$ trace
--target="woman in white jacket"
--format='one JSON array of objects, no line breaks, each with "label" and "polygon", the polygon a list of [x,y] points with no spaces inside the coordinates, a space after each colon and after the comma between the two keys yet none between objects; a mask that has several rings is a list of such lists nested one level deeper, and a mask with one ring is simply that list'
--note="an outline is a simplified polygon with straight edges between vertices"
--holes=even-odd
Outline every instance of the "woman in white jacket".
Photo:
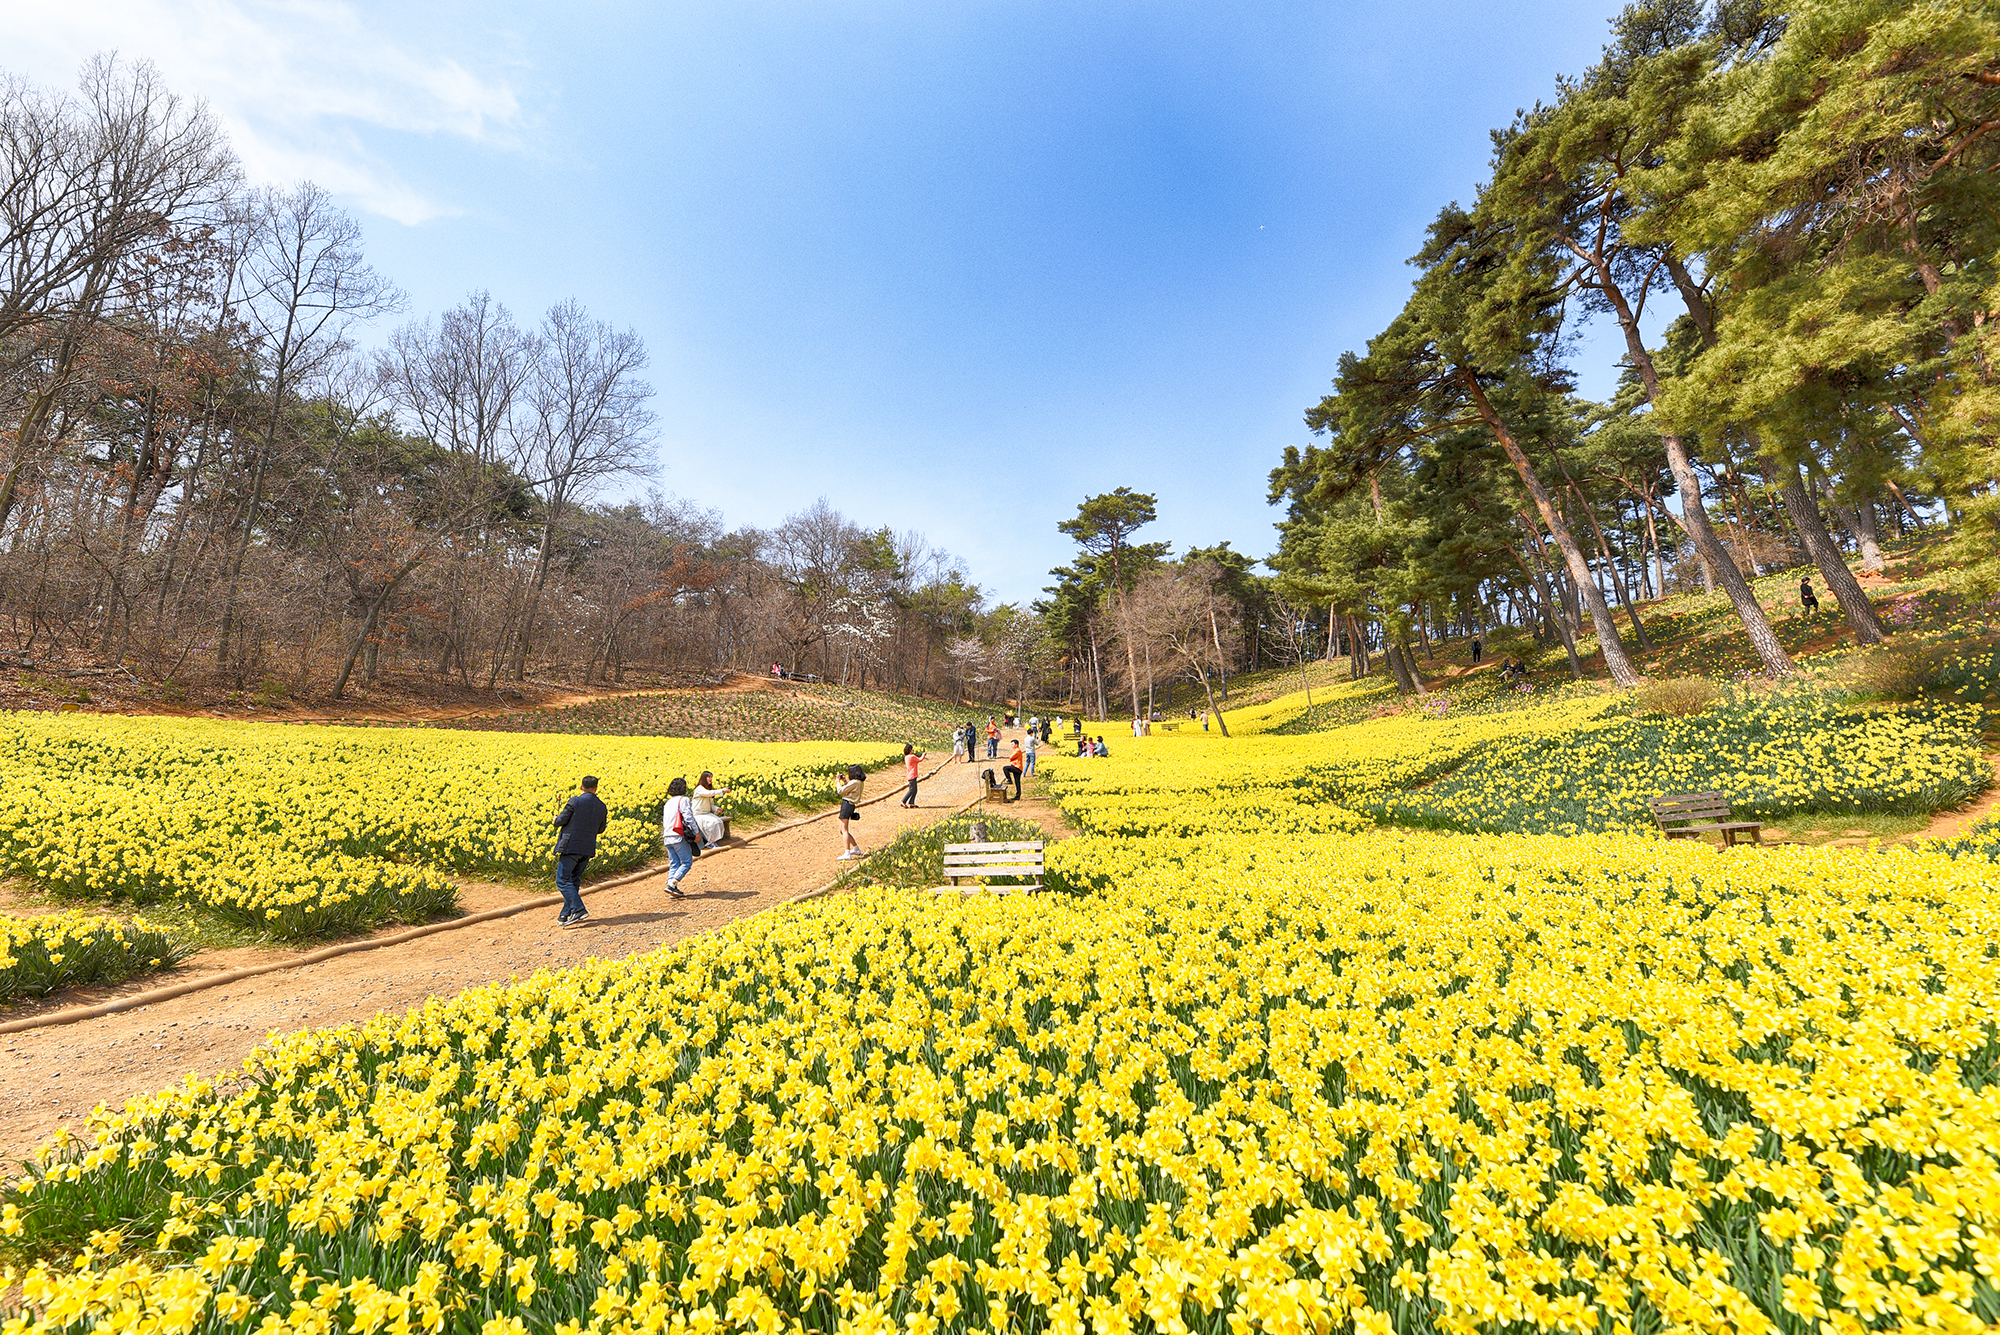
[{"label": "woman in white jacket", "polygon": [[662,814],[662,842],[669,859],[668,893],[675,898],[685,898],[679,884],[691,869],[695,854],[694,847],[701,837],[699,822],[684,777],[677,777],[670,782]]},{"label": "woman in white jacket", "polygon": [[726,829],[723,819],[717,810],[717,798],[729,796],[730,790],[716,787],[712,772],[703,771],[690,796],[698,824],[704,850],[712,850],[721,844]]}]

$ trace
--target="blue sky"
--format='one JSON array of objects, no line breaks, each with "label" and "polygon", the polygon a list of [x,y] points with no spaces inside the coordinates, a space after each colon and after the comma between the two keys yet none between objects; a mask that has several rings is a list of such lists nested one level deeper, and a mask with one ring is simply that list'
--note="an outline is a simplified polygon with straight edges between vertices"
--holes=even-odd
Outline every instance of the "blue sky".
[{"label": "blue sky", "polygon": [[[1274,541],[1264,479],[1284,446],[1307,441],[1300,414],[1326,390],[1339,352],[1360,345],[1399,308],[1424,226],[1446,200],[1469,198],[1488,161],[1488,132],[1596,58],[1616,0],[1483,4],[793,3],[339,3],[335,0],[16,0],[0,8],[0,66],[60,84],[95,49],[155,60],[176,90],[207,99],[225,120],[254,177],[320,180],[364,221],[371,260],[410,293],[412,316],[438,311],[483,286],[527,321],[567,296],[647,339],[661,423],[659,487],[720,509],[730,524],[772,524],[821,495],[860,523],[923,530],[1000,599],[1031,599],[1069,550],[1054,527],[1085,495],[1125,484],[1159,496],[1157,539],[1266,553]],[[1609,347],[1581,367],[1585,392],[1609,390]]]}]

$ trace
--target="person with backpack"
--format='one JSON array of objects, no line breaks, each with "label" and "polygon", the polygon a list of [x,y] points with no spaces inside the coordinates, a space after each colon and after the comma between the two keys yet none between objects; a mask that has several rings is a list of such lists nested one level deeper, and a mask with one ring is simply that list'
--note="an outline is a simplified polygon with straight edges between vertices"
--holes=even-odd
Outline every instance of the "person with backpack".
[{"label": "person with backpack", "polygon": [[675,899],[686,898],[679,884],[691,869],[701,837],[698,814],[689,795],[687,783],[683,777],[676,777],[670,782],[662,816],[662,841],[669,860],[667,891]]},{"label": "person with backpack", "polygon": [[580,878],[586,864],[594,855],[596,838],[608,825],[608,811],[596,794],[598,779],[586,774],[581,780],[579,793],[570,797],[553,823],[558,832],[555,845],[556,883],[564,902],[556,923],[561,927],[580,926],[589,917],[580,890]]}]

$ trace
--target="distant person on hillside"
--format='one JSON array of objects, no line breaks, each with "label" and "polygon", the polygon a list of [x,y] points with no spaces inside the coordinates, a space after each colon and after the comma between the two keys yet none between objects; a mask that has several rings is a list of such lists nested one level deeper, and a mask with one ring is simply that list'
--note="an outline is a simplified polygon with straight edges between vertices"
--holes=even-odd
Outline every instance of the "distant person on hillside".
[{"label": "distant person on hillside", "polygon": [[838,860],[860,859],[863,855],[851,830],[851,823],[859,819],[857,805],[865,785],[866,772],[860,765],[854,765],[849,767],[845,778],[837,784],[836,792],[840,800],[838,821],[842,832],[843,849]]},{"label": "distant person on hillside", "polygon": [[676,777],[670,782],[662,813],[662,841],[669,860],[667,891],[674,898],[685,898],[679,884],[692,867],[698,844],[702,837],[699,820],[684,777]]},{"label": "distant person on hillside", "polygon": [[725,834],[725,823],[717,808],[717,799],[730,795],[730,790],[717,788],[711,771],[703,771],[690,795],[705,850],[719,847]]},{"label": "distant person on hillside", "polygon": [[968,759],[965,735],[962,729],[954,729],[952,734],[953,742],[953,759]]},{"label": "distant person on hillside", "polygon": [[1039,739],[1035,731],[1030,731],[1026,737],[1025,746],[1025,760],[1024,771],[1027,776],[1034,776],[1036,769],[1036,759]]},{"label": "distant person on hillside", "polygon": [[1022,785],[1025,763],[1025,756],[1022,744],[1017,740],[1013,745],[1006,764],[1003,769],[1003,783],[1010,778],[1014,785],[1016,801],[1022,798]]},{"label": "distant person on hillside", "polygon": [[1480,664],[1482,659],[1482,645],[1479,638],[1473,637],[1470,646],[1470,656],[1472,665],[1476,666]]},{"label": "distant person on hillside", "polygon": [[1050,719],[1042,719],[1039,734],[1041,742],[1045,744],[1050,743],[1052,732],[1052,725]]},{"label": "distant person on hillside", "polygon": [[584,867],[594,854],[596,837],[605,830],[609,814],[596,793],[598,779],[587,774],[581,779],[579,793],[570,797],[553,824],[559,832],[554,847],[557,887],[563,898],[563,907],[557,919],[558,926],[573,927],[588,919],[579,884]]},{"label": "distant person on hillside", "polygon": [[1808,616],[1816,615],[1819,609],[1819,603],[1809,577],[1801,578],[1800,589],[1801,603]]},{"label": "distant person on hillside", "polygon": [[774,662],[771,667],[771,675],[775,678],[781,679],[783,675],[782,665],[778,662]]},{"label": "distant person on hillside", "polygon": [[903,755],[907,784],[906,793],[900,805],[906,809],[915,809],[917,805],[916,799],[918,787],[920,766],[925,757],[924,753],[915,751],[913,744],[906,743]]},{"label": "distant person on hillside", "polygon": [[976,761],[978,745],[978,731],[976,723],[968,722],[963,729],[969,763]]},{"label": "distant person on hillside", "polygon": [[987,759],[996,759],[1000,734],[999,726],[993,717],[989,716],[986,727],[987,748]]}]

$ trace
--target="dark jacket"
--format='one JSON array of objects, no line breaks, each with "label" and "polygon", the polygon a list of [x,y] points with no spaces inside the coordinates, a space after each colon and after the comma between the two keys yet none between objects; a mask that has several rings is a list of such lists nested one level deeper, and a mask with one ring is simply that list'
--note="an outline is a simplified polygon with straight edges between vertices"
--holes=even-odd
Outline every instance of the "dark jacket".
[{"label": "dark jacket", "polygon": [[594,856],[596,836],[606,828],[608,817],[607,808],[594,793],[580,793],[570,797],[563,810],[553,824],[562,831],[556,846],[556,856]]}]

